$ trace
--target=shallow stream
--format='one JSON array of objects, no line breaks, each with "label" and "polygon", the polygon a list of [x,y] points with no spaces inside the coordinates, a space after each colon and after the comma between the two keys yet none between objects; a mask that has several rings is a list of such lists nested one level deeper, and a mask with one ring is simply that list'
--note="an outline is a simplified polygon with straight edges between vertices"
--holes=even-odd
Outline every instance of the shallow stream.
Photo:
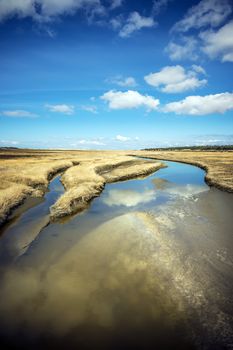
[{"label": "shallow stream", "polygon": [[18,215],[3,231],[0,238],[1,287],[0,292],[0,335],[3,348],[42,349],[161,349],[233,349],[233,229],[233,195],[208,187],[204,180],[205,172],[195,166],[166,161],[167,167],[145,178],[106,185],[102,194],[92,202],[88,210],[64,221],[47,225],[49,208],[63,191],[58,176],[52,183],[44,201]]}]

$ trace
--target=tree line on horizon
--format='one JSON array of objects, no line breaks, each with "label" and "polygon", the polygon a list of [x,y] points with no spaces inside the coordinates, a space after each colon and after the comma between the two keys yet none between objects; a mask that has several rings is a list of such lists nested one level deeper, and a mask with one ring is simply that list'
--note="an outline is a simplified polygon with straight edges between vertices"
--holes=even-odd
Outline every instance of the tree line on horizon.
[{"label": "tree line on horizon", "polygon": [[166,151],[185,150],[191,150],[210,151],[226,151],[233,150],[233,145],[206,145],[202,146],[187,146],[169,147],[146,148],[141,150],[146,151],[162,151],[166,150]]}]

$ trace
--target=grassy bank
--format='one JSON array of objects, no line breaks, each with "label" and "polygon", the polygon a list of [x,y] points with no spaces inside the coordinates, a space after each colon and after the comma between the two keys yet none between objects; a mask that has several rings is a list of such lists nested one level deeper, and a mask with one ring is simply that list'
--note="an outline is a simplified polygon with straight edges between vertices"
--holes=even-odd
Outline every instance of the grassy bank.
[{"label": "grassy bank", "polygon": [[149,163],[132,157],[127,157],[126,152],[80,151],[62,151],[6,149],[0,151],[0,225],[4,223],[13,209],[23,202],[28,196],[41,197],[46,192],[50,179],[57,173],[62,171],[65,172],[62,179],[66,192],[51,209],[51,217],[55,218],[67,215],[85,209],[92,198],[99,195],[107,182],[119,181],[139,176],[144,176],[160,168],[161,164],[154,161]]},{"label": "grassy bank", "polygon": [[106,157],[95,160],[91,162],[88,160],[81,162],[80,165],[72,167],[65,172],[61,179],[66,191],[51,208],[51,217],[54,218],[65,216],[85,209],[93,198],[99,196],[103,189],[106,183],[122,181],[150,174],[163,167],[162,163],[153,161],[148,161],[131,157],[114,155],[113,157]]},{"label": "grassy bank", "polygon": [[205,170],[207,172],[206,177],[206,181],[210,186],[214,186],[224,191],[233,192],[233,151],[204,151],[196,150],[198,151],[187,150],[179,151],[181,150],[171,151],[164,151],[138,151],[132,153],[135,155],[152,158],[154,159],[175,161],[182,162],[198,166]]}]

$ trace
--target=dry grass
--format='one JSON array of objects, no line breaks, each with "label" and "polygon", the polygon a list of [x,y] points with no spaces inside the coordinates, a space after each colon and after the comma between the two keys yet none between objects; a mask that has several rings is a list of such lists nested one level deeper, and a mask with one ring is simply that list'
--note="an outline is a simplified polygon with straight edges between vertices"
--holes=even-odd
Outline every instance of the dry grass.
[{"label": "dry grass", "polygon": [[165,160],[177,161],[191,164],[196,165],[206,170],[207,174],[206,177],[206,181],[210,186],[214,186],[218,188],[229,192],[233,192],[233,151],[221,151],[223,152],[213,151],[190,151],[141,151],[133,152],[133,154],[142,156],[149,157],[156,159]]},{"label": "dry grass", "polygon": [[156,162],[149,162],[142,159],[136,159],[128,154],[149,157],[156,159],[173,160],[197,165],[203,168],[207,171],[206,181],[210,184],[233,193],[233,152],[176,151],[163,151],[159,152],[145,151],[130,152],[116,151],[53,151],[11,150],[0,150],[0,225],[4,222],[12,209],[21,203],[28,196],[42,196],[44,193],[52,176],[58,172],[66,170],[62,177],[62,181],[66,190],[51,209],[51,217],[55,218],[73,213],[87,207],[91,199],[99,195],[106,183],[114,182],[147,175],[159,169],[163,164]]},{"label": "dry grass", "polygon": [[[126,156],[126,152],[80,151],[65,151],[7,150],[0,150],[0,225],[6,220],[11,210],[21,203],[28,196],[43,196],[47,188],[49,181],[53,175],[61,171],[68,170],[62,177],[62,181],[66,189],[65,193],[52,208],[51,213],[52,217],[64,216],[85,208],[90,200],[101,193],[105,183],[145,175],[158,169],[158,164],[154,162],[149,164]],[[114,169],[111,176],[109,173]]]},{"label": "dry grass", "polygon": [[57,152],[20,151],[0,151],[0,224],[2,224],[7,218],[12,209],[21,203],[28,196],[43,196],[44,193],[52,176],[61,171],[78,163],[77,156],[67,155]]},{"label": "dry grass", "polygon": [[54,218],[65,216],[86,209],[92,198],[99,196],[103,189],[106,183],[121,181],[134,178],[140,176],[144,176],[152,173],[162,167],[162,164],[157,162],[152,161],[152,162],[125,156],[115,155],[113,158],[110,153],[110,156],[105,155],[102,159],[96,159],[91,162],[88,160],[81,162],[80,165],[73,167],[67,170],[61,179],[66,191],[51,208],[51,217]]}]

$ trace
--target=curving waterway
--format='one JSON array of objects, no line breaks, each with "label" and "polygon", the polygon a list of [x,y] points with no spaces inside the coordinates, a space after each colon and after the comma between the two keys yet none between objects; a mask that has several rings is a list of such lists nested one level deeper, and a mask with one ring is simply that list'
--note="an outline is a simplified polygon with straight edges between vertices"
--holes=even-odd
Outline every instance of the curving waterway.
[{"label": "curving waterway", "polygon": [[2,229],[0,240],[0,335],[1,349],[104,349],[233,349],[233,215],[233,195],[208,187],[204,180],[205,172],[195,166],[166,161],[167,167],[145,178],[106,185],[102,194],[92,202],[90,208],[81,214],[59,222],[48,225],[49,208],[64,190],[57,176],[51,183],[49,191],[40,203],[32,201],[19,210],[10,223]]}]

